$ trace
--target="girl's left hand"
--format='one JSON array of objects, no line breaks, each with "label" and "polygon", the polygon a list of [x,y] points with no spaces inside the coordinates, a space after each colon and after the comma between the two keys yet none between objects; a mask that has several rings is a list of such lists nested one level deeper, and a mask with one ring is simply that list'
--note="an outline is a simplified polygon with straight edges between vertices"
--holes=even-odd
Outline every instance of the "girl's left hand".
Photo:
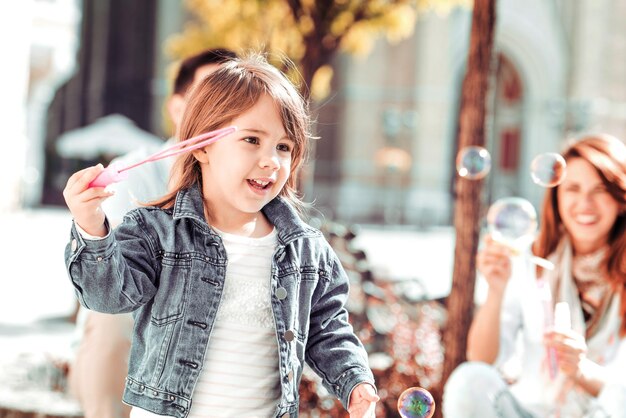
[{"label": "girl's left hand", "polygon": [[351,394],[348,410],[351,418],[375,418],[375,405],[380,399],[372,385],[367,383],[362,383],[355,387]]},{"label": "girl's left hand", "polygon": [[572,330],[561,331],[551,330],[544,335],[544,341],[547,346],[555,349],[559,370],[570,378],[575,380],[581,377],[581,366],[586,358],[587,350],[586,342],[584,336]]}]

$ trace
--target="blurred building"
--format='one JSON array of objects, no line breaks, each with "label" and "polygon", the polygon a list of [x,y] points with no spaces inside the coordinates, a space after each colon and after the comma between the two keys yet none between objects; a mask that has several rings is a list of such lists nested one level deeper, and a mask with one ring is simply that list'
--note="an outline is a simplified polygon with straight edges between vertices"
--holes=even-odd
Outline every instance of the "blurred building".
[{"label": "blurred building", "polygon": [[76,0],[37,1],[28,0],[17,2],[3,2],[0,6],[0,42],[5,60],[0,73],[0,89],[4,95],[0,110],[6,149],[0,156],[0,163],[3,169],[0,184],[0,193],[7,198],[0,200],[0,211],[13,210],[23,206],[32,206],[40,203],[43,176],[42,169],[45,162],[43,141],[46,115],[49,102],[59,84],[70,76],[74,69],[78,44],[78,24],[80,20],[80,11]]},{"label": "blurred building", "polygon": [[[328,216],[351,222],[372,222],[423,225],[451,224],[455,171],[457,115],[467,52],[472,11],[456,8],[447,15],[431,13],[421,16],[413,37],[393,46],[382,39],[371,54],[364,58],[341,55],[335,59],[334,92],[320,107],[313,187],[307,197]],[[587,130],[602,130],[626,139],[626,28],[619,20],[626,15],[626,0],[499,0],[497,14],[497,24],[487,126],[487,146],[493,158],[492,171],[486,179],[486,202],[508,195],[523,196],[537,205],[545,190],[531,182],[529,165],[533,157],[542,152],[559,151],[566,138]],[[29,160],[21,174],[22,205],[60,204],[60,191],[67,175],[84,162],[69,161],[56,156],[53,145],[60,134],[112,113],[122,113],[136,122],[138,126],[165,138],[170,134],[163,129],[161,105],[167,92],[166,69],[169,62],[162,51],[163,40],[181,29],[187,17],[180,2],[143,0],[32,0],[28,3],[40,10],[58,10],[58,25],[47,29],[51,35],[61,27],[71,30],[64,40],[43,35],[38,43],[31,43],[30,59],[31,77],[28,96],[28,128]],[[41,65],[54,57],[62,57],[63,65],[41,71]],[[57,15],[53,12],[43,14],[48,20]],[[33,26],[47,26],[33,20]]]},{"label": "blurred building", "polygon": [[[364,59],[342,56],[337,59],[336,93],[322,108],[315,183],[317,205],[328,207],[337,218],[358,221],[378,220],[387,222],[429,225],[450,223],[453,210],[457,123],[461,84],[464,74],[471,18],[471,11],[457,9],[445,17],[432,12],[419,20],[413,38],[396,45],[380,41],[373,53]],[[487,203],[504,196],[523,196],[537,206],[545,190],[531,181],[529,164],[541,152],[558,152],[567,138],[589,130],[601,130],[626,139],[626,27],[620,22],[626,14],[626,0],[500,0],[497,5],[496,37],[494,46],[493,77],[488,104],[487,145],[493,160],[492,172],[486,177]],[[392,149],[397,161],[377,157]]]}]

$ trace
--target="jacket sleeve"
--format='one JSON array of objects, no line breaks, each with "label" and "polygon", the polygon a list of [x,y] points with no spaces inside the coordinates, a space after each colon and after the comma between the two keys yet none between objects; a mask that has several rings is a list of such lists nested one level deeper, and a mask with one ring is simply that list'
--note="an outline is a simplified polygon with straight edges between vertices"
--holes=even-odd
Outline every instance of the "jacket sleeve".
[{"label": "jacket sleeve", "polygon": [[352,390],[360,383],[370,383],[375,387],[373,375],[369,367],[366,350],[353,331],[352,327],[348,321],[348,313],[345,307],[349,291],[349,280],[337,257],[328,246],[331,273],[329,277],[321,279],[315,292],[312,307],[310,326],[306,352],[306,361],[321,378],[324,386],[339,399],[347,410]]},{"label": "jacket sleeve", "polygon": [[83,237],[73,224],[69,243],[66,245],[65,254],[66,269],[79,301],[85,308],[104,313],[121,313],[135,310],[153,298],[156,292],[155,281],[158,276],[158,266],[155,255],[154,246],[146,234],[146,229],[140,217],[134,211],[126,217],[121,225],[109,233],[104,239],[90,240]]}]

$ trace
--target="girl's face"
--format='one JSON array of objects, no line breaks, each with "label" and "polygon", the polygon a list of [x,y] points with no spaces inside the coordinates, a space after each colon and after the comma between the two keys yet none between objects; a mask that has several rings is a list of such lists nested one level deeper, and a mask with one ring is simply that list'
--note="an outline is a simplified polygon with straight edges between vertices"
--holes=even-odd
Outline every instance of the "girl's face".
[{"label": "girl's face", "polygon": [[253,218],[264,206],[278,195],[287,181],[290,174],[292,154],[295,144],[286,134],[278,109],[271,97],[264,94],[253,107],[233,120],[229,125],[234,125],[239,129],[234,133],[205,148],[206,154],[202,152],[196,153],[202,168],[204,197],[209,202],[212,215],[234,219],[241,219],[243,223]]},{"label": "girl's face", "polygon": [[620,211],[619,203],[614,199],[604,185],[600,176],[594,167],[588,162],[581,158],[573,158],[567,162],[567,174],[563,183],[559,186],[557,191],[558,211],[564,225],[570,236],[576,254],[588,254],[598,249],[608,242],[610,232]]}]

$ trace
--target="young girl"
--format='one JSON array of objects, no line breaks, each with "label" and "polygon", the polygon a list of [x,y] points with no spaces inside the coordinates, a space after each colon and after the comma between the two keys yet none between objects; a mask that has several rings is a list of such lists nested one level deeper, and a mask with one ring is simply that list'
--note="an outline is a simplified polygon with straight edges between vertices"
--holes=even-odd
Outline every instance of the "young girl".
[{"label": "young girl", "polygon": [[[450,377],[445,388],[443,410],[446,418],[497,417],[603,417],[626,418],[626,276],[626,146],[619,139],[606,135],[589,135],[568,146],[563,155],[567,162],[566,177],[560,185],[547,191],[542,211],[540,232],[533,246],[534,255],[548,258],[555,266],[554,270],[538,271],[521,257],[511,257],[511,250],[488,237],[477,259],[478,268],[490,286],[486,300],[476,315],[470,329],[467,356],[472,362],[460,366]],[[544,333],[545,323],[536,276],[549,286],[553,302],[567,303],[570,312],[563,324],[570,322],[572,327],[556,327]],[[518,374],[506,382],[502,377],[500,367],[513,357],[518,357],[522,367]]]},{"label": "young girl", "polygon": [[293,417],[298,415],[298,387],[305,361],[320,375],[326,388],[340,399],[352,417],[373,416],[377,397],[365,350],[353,332],[345,307],[349,283],[338,259],[320,232],[305,224],[297,214],[296,175],[305,154],[308,137],[308,120],[305,103],[284,75],[258,56],[227,63],[193,89],[178,134],[182,140],[222,127],[233,125],[239,130],[213,144],[179,157],[174,167],[172,192],[149,206],[130,211],[120,226],[111,231],[100,203],[112,194],[101,188],[88,188],[88,184],[104,169],[99,164],[71,175],[63,194],[74,219],[70,242],[66,249],[66,265],[81,304],[90,309],[111,313],[134,311],[135,325],[128,375],[123,400],[133,407],[130,417]]}]

